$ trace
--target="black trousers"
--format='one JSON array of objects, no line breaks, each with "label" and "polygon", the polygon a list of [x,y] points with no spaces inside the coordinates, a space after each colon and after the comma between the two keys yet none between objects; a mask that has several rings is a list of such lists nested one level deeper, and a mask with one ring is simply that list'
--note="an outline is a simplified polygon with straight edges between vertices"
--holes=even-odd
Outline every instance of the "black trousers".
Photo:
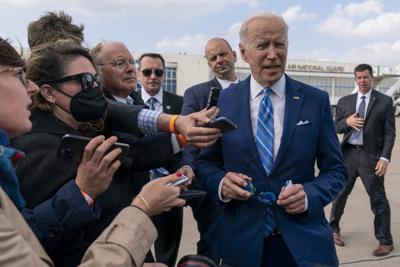
[{"label": "black trousers", "polygon": [[264,241],[264,243],[262,259],[262,263],[261,267],[296,267],[298,266],[293,257],[291,253],[287,247],[281,235],[269,235]]},{"label": "black trousers", "polygon": [[[221,208],[213,201],[208,194],[205,198],[197,198],[188,200],[187,203],[191,208],[193,213],[194,218],[197,223],[197,227],[200,235],[200,239],[197,244],[197,254],[200,255],[206,256],[218,263],[219,258],[213,252],[210,245],[204,238],[204,237],[221,212]],[[197,179],[191,185],[190,189],[195,190],[205,190]]]},{"label": "black trousers", "polygon": [[364,187],[369,196],[371,209],[375,217],[374,220],[374,224],[375,236],[381,245],[389,245],[393,244],[390,228],[390,207],[386,195],[384,185],[384,177],[375,176],[375,170],[376,164],[379,159],[366,153],[362,150],[358,150],[352,147],[346,147],[343,152],[345,164],[348,172],[348,178],[344,188],[338,195],[332,204],[330,219],[331,226],[334,232],[340,232],[340,220],[343,214],[347,199],[353,188],[357,177],[360,177]]},{"label": "black trousers", "polygon": [[156,227],[158,232],[158,236],[154,244],[155,256],[156,261],[166,264],[168,266],[175,266],[175,262],[176,262],[180,244],[182,232],[183,218],[183,209],[180,207],[175,207],[169,211],[153,217],[153,221]]}]

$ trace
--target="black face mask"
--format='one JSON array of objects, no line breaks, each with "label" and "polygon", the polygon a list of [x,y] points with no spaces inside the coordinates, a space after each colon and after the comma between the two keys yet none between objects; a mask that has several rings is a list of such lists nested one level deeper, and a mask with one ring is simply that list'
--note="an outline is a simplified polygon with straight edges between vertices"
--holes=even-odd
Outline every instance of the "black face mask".
[{"label": "black face mask", "polygon": [[100,87],[96,87],[89,90],[82,90],[73,96],[71,96],[60,90],[56,90],[61,93],[71,98],[70,105],[70,113],[66,110],[58,105],[63,110],[71,114],[76,121],[81,122],[87,122],[101,119],[105,113],[108,103],[102,93]]}]

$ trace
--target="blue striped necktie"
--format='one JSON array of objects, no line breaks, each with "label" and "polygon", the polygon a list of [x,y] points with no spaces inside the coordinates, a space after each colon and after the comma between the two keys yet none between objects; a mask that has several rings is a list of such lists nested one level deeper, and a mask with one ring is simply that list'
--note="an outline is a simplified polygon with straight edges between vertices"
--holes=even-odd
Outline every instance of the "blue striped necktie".
[{"label": "blue striped necktie", "polygon": [[[264,94],[263,100],[261,101],[259,110],[257,123],[256,144],[263,166],[268,177],[270,174],[273,166],[274,158],[274,125],[273,108],[272,103],[269,96],[272,92],[272,88],[264,88],[263,92]],[[265,237],[269,235],[273,232],[276,227],[276,225],[273,213],[270,207],[266,207]]]}]

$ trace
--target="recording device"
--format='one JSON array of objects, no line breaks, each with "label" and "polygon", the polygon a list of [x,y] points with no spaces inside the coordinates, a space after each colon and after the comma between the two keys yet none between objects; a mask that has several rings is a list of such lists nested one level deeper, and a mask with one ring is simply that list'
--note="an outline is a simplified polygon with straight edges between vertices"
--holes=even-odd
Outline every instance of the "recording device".
[{"label": "recording device", "polygon": [[[69,134],[65,134],[62,138],[62,140],[57,153],[57,156],[74,160],[80,162],[82,158],[85,147],[92,138],[82,136]],[[128,144],[117,142],[115,142],[109,149],[105,154],[108,153],[116,148],[120,148],[122,151],[117,158],[118,160],[122,160],[128,155],[130,148]]]},{"label": "recording device", "polygon": [[210,122],[208,126],[212,128],[216,128],[220,129],[222,133],[224,133],[233,130],[237,128],[237,125],[226,117],[218,117]]},{"label": "recording device", "polygon": [[210,92],[208,97],[207,106],[206,105],[207,110],[211,108],[212,107],[217,105],[219,96],[221,89],[222,88],[215,87],[211,87]]},{"label": "recording device", "polygon": [[203,198],[208,194],[204,191],[198,190],[190,190],[186,191],[181,191],[179,198],[187,200],[189,199],[198,198]]},{"label": "recording device", "polygon": [[185,183],[189,181],[189,178],[187,176],[183,175],[177,180],[177,181],[169,183],[166,184],[169,186],[178,186]]}]

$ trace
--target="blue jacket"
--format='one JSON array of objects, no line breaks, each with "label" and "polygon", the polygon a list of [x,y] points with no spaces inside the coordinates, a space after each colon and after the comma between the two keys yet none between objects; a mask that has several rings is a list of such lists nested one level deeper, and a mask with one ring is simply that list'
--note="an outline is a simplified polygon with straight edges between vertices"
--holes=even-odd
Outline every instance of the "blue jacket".
[{"label": "blue jacket", "polygon": [[[284,123],[280,147],[271,174],[267,177],[257,150],[251,124],[250,111],[250,77],[227,90],[222,91],[219,100],[220,116],[226,116],[238,125],[237,129],[224,134],[213,146],[204,150],[197,162],[197,170],[212,197],[223,206],[220,224],[216,225],[212,239],[216,251],[227,264],[244,267],[256,267],[261,265],[264,237],[265,207],[258,201],[252,198],[247,201],[239,201],[233,200],[225,204],[218,200],[218,187],[226,172],[234,172],[243,173],[252,178],[258,192],[273,191],[277,196],[288,178],[295,183],[301,183],[308,198],[308,210],[302,214],[290,215],[281,207],[277,206],[273,209],[275,220],[285,242],[299,266],[312,266],[317,265],[338,266],[338,261],[330,227],[325,218],[324,207],[333,200],[336,195],[342,188],[346,178],[346,172],[330,109],[328,93],[286,77],[286,90]],[[315,162],[318,166],[320,173],[315,174]]]}]

